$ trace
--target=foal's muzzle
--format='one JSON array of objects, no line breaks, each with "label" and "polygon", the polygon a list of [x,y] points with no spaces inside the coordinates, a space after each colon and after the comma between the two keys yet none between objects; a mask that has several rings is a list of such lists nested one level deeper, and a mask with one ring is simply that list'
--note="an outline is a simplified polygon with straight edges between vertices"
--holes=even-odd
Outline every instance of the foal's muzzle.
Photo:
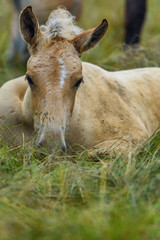
[{"label": "foal's muzzle", "polygon": [[54,130],[52,129],[48,130],[50,129],[45,130],[45,129],[39,132],[37,139],[37,147],[42,148],[48,153],[50,154],[54,154],[56,150],[57,151],[60,151],[65,152],[66,150],[66,144],[65,139],[64,132],[62,128],[59,128]]}]

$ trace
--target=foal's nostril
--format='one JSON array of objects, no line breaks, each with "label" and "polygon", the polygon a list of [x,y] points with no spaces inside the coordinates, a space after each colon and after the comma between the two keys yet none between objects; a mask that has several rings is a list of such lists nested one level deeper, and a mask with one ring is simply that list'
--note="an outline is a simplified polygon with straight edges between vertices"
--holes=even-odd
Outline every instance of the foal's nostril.
[{"label": "foal's nostril", "polygon": [[[45,143],[42,141],[41,141],[37,143],[37,148],[41,148],[45,146]],[[62,152],[66,152],[66,145],[67,144],[63,143],[61,145],[61,150]],[[46,145],[46,147],[47,147],[47,146]]]}]

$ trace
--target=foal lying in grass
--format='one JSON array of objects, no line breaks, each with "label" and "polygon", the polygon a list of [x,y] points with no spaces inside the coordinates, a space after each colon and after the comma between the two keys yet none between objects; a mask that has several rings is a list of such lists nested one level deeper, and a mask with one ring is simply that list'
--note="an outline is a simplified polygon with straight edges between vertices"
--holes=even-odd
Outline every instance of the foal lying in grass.
[{"label": "foal lying in grass", "polygon": [[31,57],[28,62],[26,75],[8,82],[0,89],[0,103],[1,135],[7,142],[19,144],[33,137],[36,144],[45,148],[51,153],[58,147],[65,151],[68,144],[75,145],[81,145],[88,149],[96,147],[97,151],[112,149],[118,149],[126,151],[130,145],[133,150],[138,143],[142,142],[152,135],[158,126],[160,121],[160,68],[149,68],[135,69],[126,71],[110,72],[104,70],[99,67],[89,63],[81,62],[80,58],[83,52],[93,47],[101,40],[107,29],[108,25],[107,20],[103,20],[101,24],[96,28],[84,31],[74,25],[74,20],[70,13],[63,9],[55,10],[50,16],[46,25],[40,27],[31,7],[27,7],[21,12],[20,22],[21,32],[24,39],[28,44]]}]

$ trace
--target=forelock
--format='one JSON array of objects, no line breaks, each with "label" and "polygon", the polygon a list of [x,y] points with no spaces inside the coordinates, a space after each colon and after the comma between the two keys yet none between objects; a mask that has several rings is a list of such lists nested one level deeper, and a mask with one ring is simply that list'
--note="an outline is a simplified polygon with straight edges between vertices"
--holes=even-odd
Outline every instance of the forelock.
[{"label": "forelock", "polygon": [[58,9],[53,11],[50,15],[46,24],[41,26],[40,29],[42,33],[43,42],[44,41],[46,40],[49,41],[53,40],[56,37],[60,37],[64,38],[68,40],[72,40],[75,36],[79,35],[82,31],[82,29],[76,26],[75,23],[75,17],[71,15],[72,14],[65,9],[63,8],[58,8]]}]

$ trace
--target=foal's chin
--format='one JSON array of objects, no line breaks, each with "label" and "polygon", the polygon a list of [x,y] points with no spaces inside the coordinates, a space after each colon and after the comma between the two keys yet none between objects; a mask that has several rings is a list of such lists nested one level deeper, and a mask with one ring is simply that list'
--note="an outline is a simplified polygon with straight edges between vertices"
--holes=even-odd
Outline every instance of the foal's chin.
[{"label": "foal's chin", "polygon": [[55,139],[56,138],[49,139],[49,138],[42,141],[39,141],[37,138],[36,143],[36,145],[38,149],[39,149],[41,154],[50,155],[56,156],[54,155],[58,154],[63,155],[66,151],[67,147],[66,149],[66,143],[64,137],[63,140]]},{"label": "foal's chin", "polygon": [[40,154],[44,155],[42,154],[46,155],[50,155],[54,156],[58,154],[59,155],[63,155],[66,151],[67,149],[65,144],[63,143],[64,144],[59,144],[55,143],[55,145],[54,145],[47,143],[43,145],[37,144],[37,147],[40,153]]}]

